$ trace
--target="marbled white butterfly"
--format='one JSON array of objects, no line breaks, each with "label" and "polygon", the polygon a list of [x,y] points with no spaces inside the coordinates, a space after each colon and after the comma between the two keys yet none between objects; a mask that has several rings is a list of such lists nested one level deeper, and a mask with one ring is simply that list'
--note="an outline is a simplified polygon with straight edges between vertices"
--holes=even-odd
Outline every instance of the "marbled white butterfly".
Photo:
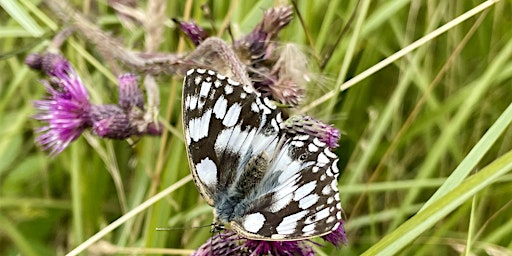
[{"label": "marbled white butterfly", "polygon": [[288,133],[282,126],[282,112],[268,98],[263,97],[250,86],[241,84],[210,70],[194,69],[188,71],[184,83],[182,104],[184,131],[190,167],[196,186],[207,203],[214,207],[215,219],[216,224],[230,223],[235,232],[249,239],[260,240],[296,240],[325,235],[339,227],[341,219],[341,207],[337,183],[338,171],[337,167],[338,157],[330,151],[326,144],[313,136]]}]

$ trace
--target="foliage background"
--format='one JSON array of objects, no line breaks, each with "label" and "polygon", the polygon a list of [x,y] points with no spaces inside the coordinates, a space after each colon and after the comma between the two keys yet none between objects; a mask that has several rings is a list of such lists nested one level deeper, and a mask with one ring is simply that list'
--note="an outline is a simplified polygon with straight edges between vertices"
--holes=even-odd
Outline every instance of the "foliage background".
[{"label": "foliage background", "polygon": [[[512,254],[511,186],[512,150],[511,111],[512,39],[511,1],[431,1],[409,0],[377,1],[338,1],[297,1],[304,23],[303,27],[297,18],[281,33],[280,41],[298,43],[310,55],[312,66],[336,44],[336,39],[354,9],[358,11],[348,31],[334,50],[327,67],[315,70],[324,77],[308,85],[308,103],[303,105],[308,114],[332,123],[344,133],[338,150],[344,170],[339,182],[349,244],[338,249],[331,246],[317,247],[319,255],[397,254],[405,255]],[[80,138],[61,154],[52,159],[34,145],[34,128],[42,125],[32,120],[32,101],[46,95],[38,81],[41,77],[22,64],[27,53],[44,51],[55,33],[65,26],[43,2],[35,0],[2,0],[0,12],[0,184],[0,255],[63,255],[154,195],[190,175],[181,135],[170,132],[159,138],[143,137],[132,146],[128,142],[100,140],[91,136]],[[188,254],[210,238],[209,228],[187,228],[211,223],[211,209],[200,197],[193,183],[189,181],[177,187],[172,193],[101,238],[101,243],[89,246],[85,254],[146,253]],[[204,16],[199,5],[207,2],[211,8],[214,26],[218,28],[229,21],[236,37],[249,32],[260,19],[265,9],[287,1],[164,1],[166,20],[159,52],[186,51],[192,49],[169,18],[191,17],[204,27],[210,27],[210,21]],[[96,104],[116,102],[115,75],[92,43],[78,31],[66,41],[61,50],[82,76]],[[132,31],[123,26],[106,1],[72,1],[75,10],[86,15],[100,28],[119,40],[127,49],[144,50],[144,41],[152,32],[138,26]],[[180,110],[181,77],[163,75],[158,78],[161,96],[160,116],[172,127],[181,131]],[[358,76],[381,61],[445,24],[454,21],[458,24],[376,72]],[[456,18],[483,3],[490,7],[459,24]],[[358,78],[353,86],[342,92],[336,89],[351,78]],[[335,95],[319,105],[308,104],[328,93]],[[448,194],[443,197],[432,196],[441,186]],[[169,231],[154,231],[158,227],[186,227]]]}]

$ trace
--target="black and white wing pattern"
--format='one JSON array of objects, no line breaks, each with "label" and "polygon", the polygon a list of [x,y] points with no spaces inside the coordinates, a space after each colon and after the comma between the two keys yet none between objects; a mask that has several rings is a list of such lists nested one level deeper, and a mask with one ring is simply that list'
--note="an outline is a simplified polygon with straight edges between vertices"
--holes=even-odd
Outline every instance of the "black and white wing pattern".
[{"label": "black and white wing pattern", "polygon": [[283,114],[268,98],[263,97],[250,86],[241,84],[211,70],[193,69],[187,72],[184,84],[182,103],[183,119],[185,139],[190,167],[195,183],[204,199],[214,208],[217,224],[230,223],[235,231],[246,238],[260,240],[296,240],[325,235],[338,228],[341,218],[341,207],[337,183],[339,172],[337,167],[338,157],[330,150],[326,144],[313,136],[288,133],[281,127]]}]

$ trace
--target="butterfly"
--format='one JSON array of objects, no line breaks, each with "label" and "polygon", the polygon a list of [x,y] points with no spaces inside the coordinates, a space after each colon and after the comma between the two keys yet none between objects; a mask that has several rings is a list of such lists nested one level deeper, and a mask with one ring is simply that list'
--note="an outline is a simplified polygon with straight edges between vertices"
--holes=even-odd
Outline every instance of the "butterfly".
[{"label": "butterfly", "polygon": [[205,201],[214,208],[215,224],[220,225],[229,223],[235,232],[248,239],[278,241],[299,240],[328,234],[337,229],[340,224],[342,212],[337,184],[339,172],[337,167],[338,157],[330,150],[326,144],[314,136],[289,132],[282,126],[284,113],[268,98],[263,96],[249,85],[244,85],[214,71],[202,69],[192,69],[187,72],[184,82],[182,106],[185,141],[189,163],[194,182]]}]

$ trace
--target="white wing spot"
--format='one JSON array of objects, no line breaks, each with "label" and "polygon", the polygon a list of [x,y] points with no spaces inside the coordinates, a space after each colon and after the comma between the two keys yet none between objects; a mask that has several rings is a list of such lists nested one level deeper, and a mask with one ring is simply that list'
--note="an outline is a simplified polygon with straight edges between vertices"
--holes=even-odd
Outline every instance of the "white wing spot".
[{"label": "white wing spot", "polygon": [[297,201],[305,197],[311,193],[315,188],[317,183],[316,180],[314,180],[301,186],[299,188],[295,190],[294,195],[294,200]]},{"label": "white wing spot", "polygon": [[277,122],[281,124],[283,121],[281,114],[281,112],[279,112],[276,116],[276,118]]},{"label": "white wing spot", "polygon": [[276,109],[276,105],[271,102],[266,96],[264,99],[263,97],[263,101],[266,106],[272,109]]},{"label": "white wing spot", "polygon": [[194,69],[191,69],[187,71],[186,75],[188,76],[192,75],[195,71]]},{"label": "white wing spot", "polygon": [[325,166],[328,162],[329,164],[329,158],[327,158],[327,156],[322,152],[320,153],[319,154],[317,158],[317,166],[321,166],[319,167]]},{"label": "white wing spot", "polygon": [[189,103],[189,109],[191,110],[195,110],[197,106],[198,101],[198,97],[196,96],[190,96]]},{"label": "white wing spot", "polygon": [[225,116],[227,108],[227,98],[226,100],[222,94],[217,100],[214,106],[213,111],[214,114],[217,119],[223,119]]},{"label": "white wing spot", "polygon": [[251,104],[251,111],[256,112],[254,113],[259,113],[259,109],[257,103],[253,102]]},{"label": "white wing spot", "polygon": [[228,95],[233,93],[233,89],[234,90],[232,85],[230,85],[226,84],[224,87],[225,94],[226,94]]},{"label": "white wing spot", "polygon": [[338,170],[337,164],[339,160],[340,159],[335,159],[333,162],[332,166],[331,166],[333,170],[334,173],[337,174],[339,173],[339,168]]},{"label": "white wing spot", "polygon": [[186,109],[190,109],[190,104],[191,96],[189,95],[187,95],[185,99],[185,100],[184,104]]},{"label": "white wing spot", "polygon": [[281,240],[285,238],[286,238],[286,236],[281,234],[272,234],[271,237],[271,239],[277,240]]},{"label": "white wing spot", "polygon": [[322,190],[322,194],[324,195],[328,195],[332,193],[333,190],[331,189],[330,185],[326,185]]},{"label": "white wing spot", "polygon": [[226,78],[226,76],[219,74],[217,74],[217,78],[221,80],[225,80]]},{"label": "white wing spot", "polygon": [[197,86],[198,85],[202,82],[202,77],[198,76],[196,78],[195,76],[194,82]]},{"label": "white wing spot", "polygon": [[331,230],[333,231],[338,229],[339,225],[341,225],[340,222],[337,222],[333,227]]},{"label": "white wing spot", "polygon": [[275,213],[287,207],[292,200],[293,196],[293,194],[289,194],[285,196],[274,202],[270,207],[270,212]]},{"label": "white wing spot", "polygon": [[192,119],[189,121],[188,130],[190,134],[191,139],[195,142],[199,141],[199,140],[208,136],[209,127],[212,111],[212,109],[208,109],[203,115],[202,117]]},{"label": "white wing spot", "polygon": [[256,103],[259,109],[262,110],[263,110],[263,114],[266,115],[271,114],[271,109],[266,106],[266,105],[262,103],[260,98],[256,98]]},{"label": "white wing spot", "polygon": [[312,172],[315,173],[316,173],[320,170],[318,166],[314,166],[312,169]]},{"label": "white wing spot", "polygon": [[208,74],[213,76],[213,74],[214,76],[216,72],[212,70],[208,70],[208,72],[207,70]]},{"label": "white wing spot", "polygon": [[253,91],[252,87],[244,85],[243,88],[243,89],[245,92],[250,94],[254,92],[254,89]]},{"label": "white wing spot", "polygon": [[297,213],[284,217],[280,224],[276,227],[276,230],[278,234],[292,234],[294,233],[299,220],[301,219],[308,214],[309,211],[305,210],[304,210]]},{"label": "white wing spot", "polygon": [[209,187],[214,186],[217,184],[217,167],[213,161],[209,158],[207,156],[204,160],[203,158],[200,163],[196,164],[195,168],[197,173],[198,177],[202,183]]},{"label": "white wing spot", "polygon": [[316,221],[326,218],[330,215],[329,210],[329,208],[325,208],[315,214],[316,218],[315,217]]},{"label": "white wing spot", "polygon": [[241,84],[240,83],[229,78],[227,80],[229,84],[237,86]]},{"label": "white wing spot", "polygon": [[329,168],[327,168],[326,172],[327,176],[332,177],[335,175],[332,173],[330,166]]},{"label": "white wing spot", "polygon": [[303,209],[307,209],[309,208],[318,202],[319,196],[316,194],[311,194],[303,198],[299,201],[299,208]]},{"label": "white wing spot", "polygon": [[241,105],[238,103],[236,103],[232,105],[227,112],[224,119],[223,120],[222,124],[228,127],[232,127],[233,126],[237,123],[239,119],[240,113],[242,109]]},{"label": "white wing spot", "polygon": [[210,91],[212,84],[211,82],[203,82],[201,86],[200,93],[200,97],[207,97]]},{"label": "white wing spot", "polygon": [[244,92],[243,91],[240,95],[241,100],[242,99],[245,99],[247,96],[248,95]]},{"label": "white wing spot", "polygon": [[231,135],[233,131],[233,128],[229,128],[221,131],[217,136],[214,147],[215,153],[220,154],[223,152],[229,141]]},{"label": "white wing spot", "polygon": [[292,141],[291,144],[292,145],[298,148],[300,148],[304,146],[306,144],[302,141],[300,141],[294,140],[296,141]]},{"label": "white wing spot", "polygon": [[317,146],[312,143],[309,143],[308,146],[308,150],[311,152],[317,152],[319,149]]},{"label": "white wing spot", "polygon": [[312,223],[312,224],[307,225],[303,227],[302,232],[308,235],[308,234],[312,234],[314,232],[316,225],[316,223]]},{"label": "white wing spot", "polygon": [[337,158],[337,155],[335,154],[330,150],[328,150],[330,149],[326,147],[324,150],[324,152],[328,157],[333,158]]},{"label": "white wing spot", "polygon": [[207,69],[196,69],[197,73],[201,74],[205,74],[206,70]]},{"label": "white wing spot", "polygon": [[266,220],[263,214],[262,214],[258,212],[257,213],[253,213],[246,216],[245,217],[243,221],[243,225],[244,229],[248,231],[253,233],[257,233],[263,226]]},{"label": "white wing spot", "polygon": [[333,179],[331,182],[331,188],[335,191],[337,191],[337,186],[338,184],[336,179]]},{"label": "white wing spot", "polygon": [[291,186],[291,188],[284,190],[286,189],[281,189],[277,190],[273,197],[273,202],[270,207],[270,211],[274,213],[275,213],[283,209],[289,205],[289,204],[293,199],[293,193],[292,191],[296,189],[296,186]]},{"label": "white wing spot", "polygon": [[327,144],[321,141],[317,138],[314,138],[313,141],[313,143],[319,147],[325,147],[326,145]]},{"label": "white wing spot", "polygon": [[310,135],[304,134],[303,135],[299,135],[294,138],[297,140],[305,141],[308,140],[310,137]]},{"label": "white wing spot", "polygon": [[214,83],[215,88],[218,88],[222,86],[222,82],[219,80],[215,80]]},{"label": "white wing spot", "polygon": [[275,131],[279,131],[279,126],[276,120],[274,119],[272,119],[271,122],[271,124]]}]

